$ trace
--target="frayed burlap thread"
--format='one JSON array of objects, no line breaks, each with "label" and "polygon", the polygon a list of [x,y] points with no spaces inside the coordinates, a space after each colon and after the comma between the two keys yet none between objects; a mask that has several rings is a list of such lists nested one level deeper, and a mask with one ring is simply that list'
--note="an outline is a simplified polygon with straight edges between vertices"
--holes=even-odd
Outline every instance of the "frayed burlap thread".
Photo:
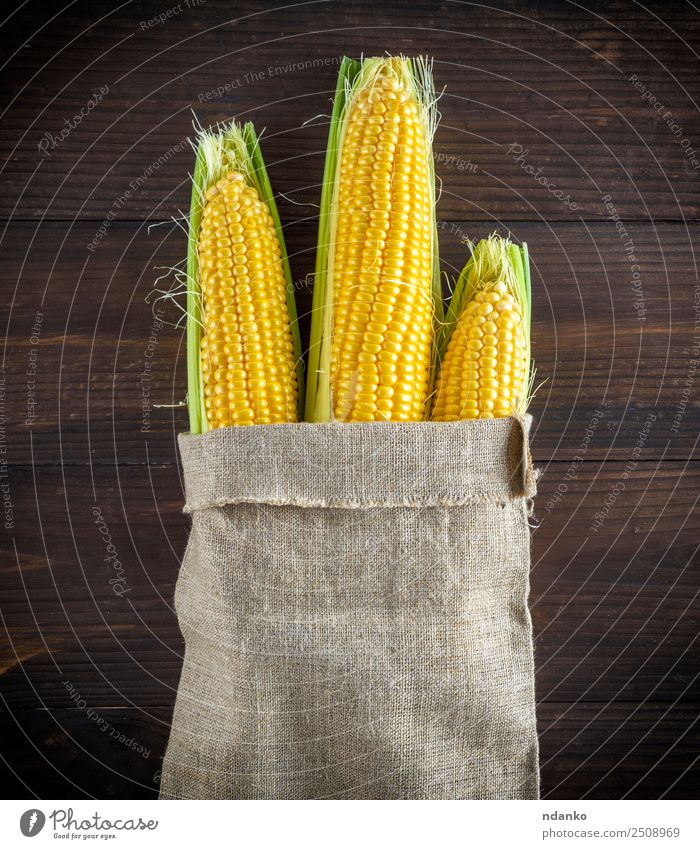
[{"label": "frayed burlap thread", "polygon": [[186,651],[161,784],[161,798],[304,799],[531,799],[539,796],[531,617],[527,605],[529,581],[529,512],[536,485],[528,448],[529,417],[453,423],[304,424],[222,429],[201,436],[180,436],[188,512],[193,525],[176,590],[176,607]]}]

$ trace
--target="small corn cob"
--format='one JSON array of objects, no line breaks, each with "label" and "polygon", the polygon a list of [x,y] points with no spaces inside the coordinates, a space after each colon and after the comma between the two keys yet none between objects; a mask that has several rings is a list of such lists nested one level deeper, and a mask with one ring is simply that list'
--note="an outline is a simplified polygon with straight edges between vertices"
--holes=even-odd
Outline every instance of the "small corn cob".
[{"label": "small corn cob", "polygon": [[444,352],[436,386],[431,417],[435,421],[504,417],[526,412],[530,385],[530,302],[527,246],[520,248],[497,236],[493,236],[477,245],[458,282],[448,314],[445,337],[442,341]]},{"label": "small corn cob", "polygon": [[298,420],[299,346],[293,292],[279,221],[256,137],[251,124],[241,127],[233,122],[221,131],[200,133],[190,221],[188,328],[189,391],[191,428],[193,434],[224,426],[292,422]]},{"label": "small corn cob", "polygon": [[416,421],[425,420],[433,354],[433,324],[436,306],[440,305],[434,206],[435,202],[431,143],[435,122],[434,97],[428,62],[398,58],[367,59],[362,64],[343,60],[328,147],[315,282],[306,417],[308,421]]}]

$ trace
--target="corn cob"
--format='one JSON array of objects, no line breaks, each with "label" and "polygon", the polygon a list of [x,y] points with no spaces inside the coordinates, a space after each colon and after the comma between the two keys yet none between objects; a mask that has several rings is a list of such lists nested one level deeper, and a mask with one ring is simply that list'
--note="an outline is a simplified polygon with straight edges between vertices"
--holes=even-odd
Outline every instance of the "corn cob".
[{"label": "corn cob", "polygon": [[190,424],[193,434],[231,425],[267,424],[297,421],[301,361],[291,278],[278,217],[258,143],[251,123],[242,127],[233,122],[218,132],[200,132],[193,189],[188,258],[188,357]]},{"label": "corn cob", "polygon": [[433,353],[433,325],[436,309],[441,307],[434,208],[435,204],[431,141],[435,125],[434,95],[428,62],[399,58],[367,59],[361,64],[344,59],[334,106],[324,180],[314,296],[306,416],[308,421],[417,421],[425,419]]},{"label": "corn cob", "polygon": [[504,417],[526,412],[531,381],[530,372],[530,300],[527,246],[520,248],[496,235],[478,243],[460,277],[448,312],[446,328],[442,341],[443,355],[434,397],[431,418],[435,421]]}]

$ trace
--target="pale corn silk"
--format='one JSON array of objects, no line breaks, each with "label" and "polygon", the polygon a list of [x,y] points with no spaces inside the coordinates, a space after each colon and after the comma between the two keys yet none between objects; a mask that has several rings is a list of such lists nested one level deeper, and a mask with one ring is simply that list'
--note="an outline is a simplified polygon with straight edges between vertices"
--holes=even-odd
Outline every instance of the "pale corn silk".
[{"label": "pale corn silk", "polygon": [[289,424],[217,430],[201,436],[179,437],[191,533],[174,599],[187,649],[161,781],[161,798],[312,799],[535,799],[539,787],[531,620],[527,604],[530,557],[529,513],[536,486],[528,448],[530,417],[442,423]]}]

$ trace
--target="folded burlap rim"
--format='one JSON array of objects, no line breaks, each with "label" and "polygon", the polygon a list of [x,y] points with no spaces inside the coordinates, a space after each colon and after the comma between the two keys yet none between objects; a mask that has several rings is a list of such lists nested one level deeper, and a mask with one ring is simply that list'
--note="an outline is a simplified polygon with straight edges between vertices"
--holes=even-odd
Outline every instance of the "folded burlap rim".
[{"label": "folded burlap rim", "polygon": [[302,423],[218,429],[203,435],[180,434],[179,439],[186,490],[186,514],[212,507],[246,503],[304,507],[337,508],[458,506],[474,502],[507,503],[517,498],[532,499],[536,493],[536,476],[529,450],[529,433],[533,417],[528,416],[442,423]]}]

